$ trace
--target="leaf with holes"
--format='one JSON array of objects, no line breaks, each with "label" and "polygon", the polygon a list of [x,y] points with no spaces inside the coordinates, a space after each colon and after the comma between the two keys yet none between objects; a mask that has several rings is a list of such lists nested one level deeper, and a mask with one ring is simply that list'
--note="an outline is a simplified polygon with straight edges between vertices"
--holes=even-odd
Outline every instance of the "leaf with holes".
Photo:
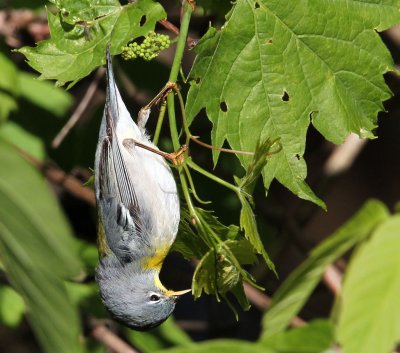
[{"label": "leaf with holes", "polygon": [[51,34],[51,38],[38,43],[36,47],[23,47],[17,51],[25,55],[30,66],[41,73],[40,79],[55,79],[60,86],[70,81],[69,88],[81,79],[89,74],[97,67],[105,64],[105,52],[107,43],[111,42],[111,54],[120,54],[123,46],[133,39],[145,35],[154,29],[157,21],[167,17],[161,5],[150,0],[143,0],[121,6],[118,0],[100,0],[87,12],[80,12],[80,6],[89,8],[75,1],[59,0],[54,1],[59,8],[59,12],[55,15],[48,11],[48,22]]},{"label": "leaf with holes", "polygon": [[[326,139],[339,144],[353,131],[363,137],[372,138],[378,112],[383,109],[382,102],[390,97],[390,91],[384,81],[383,74],[394,67],[389,53],[376,31],[381,31],[400,21],[400,2],[396,0],[371,1],[357,0],[283,2],[279,0],[239,0],[234,5],[220,31],[211,27],[196,46],[197,58],[190,74],[192,79],[186,107],[189,122],[193,121],[198,112],[205,107],[209,118],[213,124],[212,139],[214,145],[221,146],[226,139],[234,149],[253,151],[260,137],[281,138],[282,151],[274,156],[264,171],[264,184],[267,189],[274,178],[300,197],[325,206],[304,181],[307,175],[306,164],[303,158],[307,131],[311,123]],[[251,161],[250,157],[239,156],[244,167]],[[214,150],[214,162],[218,159],[218,152]]]}]

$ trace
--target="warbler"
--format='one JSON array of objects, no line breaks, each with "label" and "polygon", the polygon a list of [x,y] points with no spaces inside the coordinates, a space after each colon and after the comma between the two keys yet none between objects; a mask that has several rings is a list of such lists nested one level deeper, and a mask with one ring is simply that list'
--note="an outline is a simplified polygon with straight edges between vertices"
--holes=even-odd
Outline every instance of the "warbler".
[{"label": "warbler", "polygon": [[149,139],[144,127],[150,110],[145,111],[145,119],[135,124],[123,102],[115,81],[110,53],[108,45],[106,56],[106,68],[107,84],[106,103],[100,129],[95,159],[94,177],[98,216],[98,242],[100,259],[96,274],[102,300],[106,308],[115,319],[134,329],[144,329],[156,326],[168,318],[174,309],[177,297],[191,290],[174,292],[165,288],[160,281],[159,274],[163,262],[177,234],[180,215],[179,201],[176,184],[170,168],[164,159],[157,153],[158,149]]}]

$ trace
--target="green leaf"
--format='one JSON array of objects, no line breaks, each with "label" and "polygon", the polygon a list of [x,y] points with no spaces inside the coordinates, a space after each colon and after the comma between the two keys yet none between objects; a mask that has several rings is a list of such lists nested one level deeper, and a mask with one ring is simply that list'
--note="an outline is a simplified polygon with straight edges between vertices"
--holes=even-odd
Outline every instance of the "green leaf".
[{"label": "green leaf", "polygon": [[254,213],[253,212],[249,202],[246,197],[240,194],[239,199],[242,205],[240,216],[240,223],[245,232],[246,237],[258,253],[262,254],[262,255],[268,266],[276,275],[275,267],[266,250],[265,249],[258,231]]},{"label": "green leaf", "polygon": [[270,336],[282,331],[286,328],[290,321],[300,310],[320,280],[326,267],[350,249],[356,244],[366,239],[377,226],[388,218],[388,209],[379,201],[371,200],[366,203],[353,217],[319,245],[312,251],[308,259],[295,270],[285,281],[278,290],[273,297],[272,305],[263,318],[263,328],[262,339],[266,339]]},{"label": "green leaf", "polygon": [[189,346],[179,347],[158,351],[156,353],[188,353],[186,352],[195,353],[216,353],[214,352],[223,353],[275,353],[275,351],[267,349],[261,345],[254,343],[247,342],[242,340],[227,340],[229,339],[224,340],[211,340],[206,342],[193,344]]},{"label": "green leaf", "polygon": [[61,278],[76,275],[80,272],[81,266],[77,254],[77,250],[69,228],[54,198],[39,172],[20,157],[14,148],[0,139],[0,209],[0,255],[7,273],[13,285],[23,297],[28,310],[28,317],[35,333],[44,351],[49,353],[79,352],[80,346],[78,338],[80,331],[80,327],[77,309],[71,302]]},{"label": "green leaf", "polygon": [[17,124],[12,121],[8,121],[8,122],[0,127],[0,137],[7,141],[8,143],[13,144],[22,150],[29,152],[29,154],[39,160],[43,161],[45,157],[45,150],[44,146],[43,141],[36,136],[23,129],[20,125]]},{"label": "green leaf", "polygon": [[396,215],[385,222],[378,227],[371,238],[358,252],[354,254],[346,274],[341,299],[341,311],[337,331],[337,336],[345,352],[358,353],[384,353],[391,352],[400,341],[400,310],[399,306],[400,290],[400,216]]},{"label": "green leaf", "polygon": [[22,319],[23,315],[25,311],[25,305],[23,300],[19,294],[10,286],[0,286],[0,323],[10,327],[14,327],[18,326]]},{"label": "green leaf", "polygon": [[8,94],[0,91],[0,123],[4,122],[8,117],[11,112],[16,110],[17,108],[17,104],[15,98]]},{"label": "green leaf", "polygon": [[17,109],[17,106],[15,98],[19,94],[18,73],[17,69],[12,61],[5,56],[4,54],[0,53],[0,66],[2,69],[2,73],[0,76],[0,123],[5,121],[11,112]]},{"label": "green leaf", "polygon": [[79,240],[79,256],[85,266],[86,270],[85,272],[89,274],[94,274],[96,266],[98,265],[99,259],[98,251],[97,246],[91,243],[86,242],[82,240]]},{"label": "green leaf", "polygon": [[13,62],[2,53],[0,53],[0,66],[2,69],[2,75],[0,75],[0,89],[9,92],[13,95],[18,95],[19,92],[18,73],[17,69]]},{"label": "green leaf", "polygon": [[[27,258],[21,257],[19,253],[20,251],[16,243],[4,238],[4,234],[8,233],[8,229],[0,222],[0,253],[4,261],[7,273],[14,286],[23,297],[28,310],[28,318],[31,323],[31,327],[42,347],[44,352],[49,353],[57,352],[61,353],[80,352],[79,335],[81,331],[77,309],[72,303],[65,289],[63,282],[58,278],[49,270],[48,272],[35,268],[36,263]],[[48,254],[43,254],[44,257],[53,255]],[[15,234],[9,233],[8,236],[11,237]]]},{"label": "green leaf", "polygon": [[20,88],[20,95],[24,98],[36,105],[50,112],[58,117],[63,117],[71,106],[73,102],[72,96],[64,90],[54,86],[51,82],[42,81],[36,80],[38,76],[23,72],[19,72],[18,77]]},{"label": "green leaf", "polygon": [[60,13],[64,22],[71,24],[82,21],[91,21],[95,19],[100,18],[112,14],[116,11],[118,11],[121,6],[119,0],[104,0],[100,1],[86,0],[77,1],[73,0],[48,0],[57,6],[57,8],[61,10]]},{"label": "green leaf", "polygon": [[235,177],[235,184],[243,191],[237,194],[242,206],[240,216],[240,225],[242,230],[244,230],[245,236],[249,241],[257,252],[262,255],[269,268],[276,274],[275,267],[268,254],[265,249],[258,231],[255,216],[252,209],[252,205],[253,201],[251,195],[253,193],[255,185],[263,169],[267,163],[269,157],[273,154],[278,153],[281,149],[277,149],[271,152],[271,146],[277,144],[279,140],[271,141],[268,138],[257,145],[253,159],[247,168],[246,174],[241,178]]},{"label": "green leaf", "polygon": [[171,317],[161,325],[156,328],[146,332],[141,332],[128,329],[124,330],[126,334],[134,346],[138,348],[145,353],[150,353],[175,346],[188,346],[192,341],[188,335],[180,328],[176,324],[172,317]]},{"label": "green leaf", "polygon": [[[363,137],[372,138],[378,112],[383,109],[382,102],[391,96],[382,75],[394,67],[389,53],[375,30],[381,31],[400,21],[399,2],[395,0],[383,0],[378,2],[367,0],[356,0],[283,2],[279,0],[236,0],[221,30],[210,28],[196,47],[197,57],[190,75],[192,80],[186,106],[189,123],[203,107],[213,124],[212,137],[213,145],[221,147],[226,139],[235,150],[254,151],[260,137],[280,137],[282,151],[272,157],[264,171],[264,184],[267,189],[274,178],[301,198],[311,201],[323,207],[323,202],[319,200],[304,181],[307,175],[306,164],[303,158],[307,131],[311,122],[325,138],[336,143],[342,143],[349,133],[354,132]],[[238,156],[245,167],[250,162],[250,157]],[[218,159],[218,152],[214,150],[214,161]]]},{"label": "green leaf", "polygon": [[288,331],[279,333],[262,342],[262,345],[278,353],[320,353],[329,348],[333,343],[333,327],[330,321],[324,320],[314,320],[305,326],[299,328],[295,328]]},{"label": "green leaf", "polygon": [[[250,274],[242,268],[243,265],[251,264],[257,261],[253,245],[248,241],[239,235],[239,229],[236,225],[224,226],[213,213],[199,208],[193,208],[196,215],[196,221],[194,222],[184,206],[182,209],[180,227],[177,239],[172,250],[178,251],[185,257],[189,259],[195,258],[200,259],[195,271],[192,281],[192,292],[195,298],[199,298],[203,291],[208,294],[214,294],[219,301],[219,295],[223,295],[229,306],[230,303],[226,296],[228,291],[232,292],[245,310],[249,309],[249,303],[243,289],[243,280],[254,286],[259,288]],[[233,306],[230,307],[235,311]]]},{"label": "green leaf", "polygon": [[226,294],[229,290],[234,294],[244,310],[248,310],[250,305],[243,289],[243,280],[255,286],[254,280],[250,274],[242,268],[242,265],[254,263],[257,259],[255,255],[251,244],[246,239],[242,240],[229,240],[219,243],[216,247],[209,250],[199,262],[194,273],[192,281],[192,292],[194,297],[198,299],[203,291],[208,294],[215,294],[218,299],[221,294],[236,314],[236,311],[227,298]]},{"label": "green leaf", "polygon": [[95,6],[86,11],[81,11],[83,7],[87,9],[88,1],[81,2],[60,0],[54,2],[61,7],[60,11],[55,15],[48,11],[48,21],[51,34],[51,38],[38,43],[36,47],[23,47],[17,51],[27,56],[29,65],[41,73],[40,79],[55,79],[60,86],[70,81],[69,88],[96,68],[105,63],[105,54],[107,42],[111,42],[111,53],[115,55],[121,53],[122,47],[135,38],[146,35],[150,31],[154,30],[157,21],[167,17],[161,5],[150,0],[142,0],[122,6],[118,1],[106,0],[97,1]]},{"label": "green leaf", "polygon": [[192,222],[192,219],[186,207],[182,206],[181,209],[181,216],[178,234],[171,251],[176,251],[182,254],[185,258],[189,260],[195,258],[200,259],[207,253],[211,246],[211,244],[205,240],[195,232],[195,227]]},{"label": "green leaf", "polygon": [[6,229],[6,233],[0,233],[2,240],[13,244],[18,251],[18,258],[32,261],[34,266],[63,277],[77,276],[81,270],[81,264],[77,255],[77,247],[70,228],[59,206],[40,173],[19,156],[15,149],[0,139],[0,197],[0,224]]}]

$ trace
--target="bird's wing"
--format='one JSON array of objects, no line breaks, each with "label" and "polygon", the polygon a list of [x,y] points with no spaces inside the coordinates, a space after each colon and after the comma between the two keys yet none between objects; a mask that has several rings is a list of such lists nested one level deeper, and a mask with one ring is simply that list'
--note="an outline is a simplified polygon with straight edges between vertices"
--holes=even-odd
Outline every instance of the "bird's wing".
[{"label": "bird's wing", "polygon": [[117,134],[115,133],[114,120],[112,116],[112,110],[106,108],[107,132],[107,136],[103,139],[99,156],[98,181],[98,196],[102,225],[104,229],[108,246],[122,262],[132,261],[135,257],[131,244],[134,237],[136,242],[140,242],[140,235],[142,231],[141,210],[137,199],[132,181],[126,165]]}]

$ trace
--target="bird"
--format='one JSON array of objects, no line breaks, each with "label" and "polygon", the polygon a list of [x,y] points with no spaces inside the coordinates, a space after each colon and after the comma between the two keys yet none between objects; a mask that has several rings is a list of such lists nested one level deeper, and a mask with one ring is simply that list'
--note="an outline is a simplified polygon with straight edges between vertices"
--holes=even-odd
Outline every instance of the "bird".
[{"label": "bird", "polygon": [[132,119],[122,99],[117,87],[113,71],[109,44],[106,50],[106,79],[107,83],[106,102],[100,128],[95,157],[94,180],[98,219],[98,234],[99,264],[96,270],[95,277],[100,289],[100,295],[103,303],[113,318],[132,329],[143,330],[157,326],[167,319],[173,312],[177,298],[191,290],[175,291],[166,289],[159,279],[159,274],[164,260],[176,238],[180,217],[179,197],[175,180],[169,166],[156,146],[151,142],[145,126],[150,111],[146,109],[137,125]]}]

